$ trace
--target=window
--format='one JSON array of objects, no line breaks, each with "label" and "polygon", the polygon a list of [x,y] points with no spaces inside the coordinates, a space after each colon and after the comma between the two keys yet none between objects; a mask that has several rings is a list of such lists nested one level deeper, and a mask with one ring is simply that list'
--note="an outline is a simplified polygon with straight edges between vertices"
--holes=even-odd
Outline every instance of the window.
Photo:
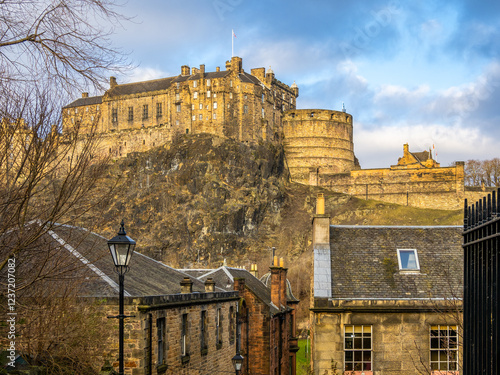
[{"label": "window", "polygon": [[133,107],[128,107],[128,121],[132,122],[134,119]]},{"label": "window", "polygon": [[160,318],[158,319],[157,320],[157,351],[158,349],[157,358],[157,365],[159,365],[163,364],[165,360],[165,355],[164,357],[165,351],[165,318]]},{"label": "window", "polygon": [[177,93],[175,95],[175,100],[178,101],[180,100],[180,95],[181,94]]},{"label": "window", "polygon": [[244,114],[248,114],[248,105],[244,105]]},{"label": "window", "polygon": [[203,114],[199,114],[199,119],[200,121],[203,120]]},{"label": "window", "polygon": [[234,81],[230,80],[230,87],[233,87],[233,82]]},{"label": "window", "polygon": [[372,347],[372,326],[366,325],[346,325],[344,328],[344,365],[345,371],[371,371],[372,369],[371,355]]},{"label": "window", "polygon": [[216,343],[217,349],[220,349],[222,346],[222,313],[221,308],[218,308],[216,314]]},{"label": "window", "polygon": [[198,98],[198,93],[196,90],[193,94],[193,98],[196,99]]},{"label": "window", "polygon": [[216,113],[213,113],[213,118],[215,121],[216,117]]},{"label": "window", "polygon": [[203,103],[200,103],[199,105],[199,109],[202,110],[203,108]]},{"label": "window", "polygon": [[157,115],[158,119],[160,117],[162,117],[162,103],[157,103],[156,106],[157,111]]},{"label": "window", "polygon": [[211,86],[211,80],[209,79],[207,79],[206,84],[207,86]]},{"label": "window", "polygon": [[143,120],[148,118],[148,105],[146,104],[147,105],[143,105]]},{"label": "window", "polygon": [[235,324],[234,307],[232,306],[230,306],[229,313],[229,339],[230,343],[233,343],[235,338]]},{"label": "window", "polygon": [[192,105],[192,110],[196,109],[195,108],[195,105],[193,103]]},{"label": "window", "polygon": [[458,341],[457,326],[439,325],[430,326],[430,362],[432,374],[443,374],[448,371],[458,371]]},{"label": "window", "polygon": [[217,94],[215,93],[213,93],[213,98],[216,98],[217,96]]},{"label": "window", "polygon": [[193,87],[197,87],[197,81],[193,81]]},{"label": "window", "polygon": [[181,338],[181,356],[187,356],[188,354],[187,346],[188,326],[188,314],[183,314],[182,317]]},{"label": "window", "polygon": [[247,99],[247,95],[244,95],[244,99],[246,100]]},{"label": "window", "polygon": [[217,102],[213,102],[213,109],[217,109]]},{"label": "window", "polygon": [[112,111],[112,122],[115,123],[118,121],[118,113],[116,108],[113,108]]},{"label": "window", "polygon": [[265,118],[265,112],[264,108],[261,109],[262,117],[263,118]]},{"label": "window", "polygon": [[209,89],[207,92],[207,98],[210,98],[211,97],[211,93]]},{"label": "window", "polygon": [[178,81],[176,84],[176,88],[179,89],[180,85],[180,84]]},{"label": "window", "polygon": [[263,104],[265,101],[265,97],[264,92],[261,96],[261,100]]},{"label": "window", "polygon": [[195,121],[196,119],[196,115],[192,115],[192,121]]},{"label": "window", "polygon": [[233,92],[229,93],[229,98],[232,99],[233,99],[233,93],[231,93]]},{"label": "window", "polygon": [[208,333],[207,329],[208,325],[207,311],[203,310],[202,312],[201,310],[200,331],[201,331],[200,340],[201,340],[200,347],[202,354],[202,355],[207,353],[208,345]]},{"label": "window", "polygon": [[176,112],[181,112],[181,105],[179,104],[177,105],[176,106]]},{"label": "window", "polygon": [[419,264],[418,260],[417,251],[416,249],[397,249],[398,257],[399,269],[402,270],[419,270]]}]

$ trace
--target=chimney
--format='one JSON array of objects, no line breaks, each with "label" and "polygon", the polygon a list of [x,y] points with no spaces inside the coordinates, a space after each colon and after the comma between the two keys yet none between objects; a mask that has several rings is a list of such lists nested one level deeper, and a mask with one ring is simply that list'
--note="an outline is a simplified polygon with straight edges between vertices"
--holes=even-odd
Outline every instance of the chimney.
[{"label": "chimney", "polygon": [[409,147],[408,143],[407,143],[403,145],[404,151],[403,149],[404,153],[404,156],[408,155],[409,151]]},{"label": "chimney", "polygon": [[250,272],[254,277],[258,278],[258,275],[257,264],[253,264],[252,263]]},{"label": "chimney", "polygon": [[284,266],[284,259],[280,257],[280,294],[281,304],[285,306],[287,305],[286,290],[286,282],[287,270]]},{"label": "chimney", "polygon": [[200,77],[203,78],[204,78],[205,74],[205,66],[206,65],[202,64],[200,66],[199,72],[200,70]]},{"label": "chimney", "polygon": [[230,70],[231,68],[231,63],[228,59],[228,61],[226,61],[225,66],[226,70]]},{"label": "chimney", "polygon": [[82,98],[88,98],[88,92],[83,92],[82,94]]},{"label": "chimney", "polygon": [[215,283],[213,280],[213,278],[207,278],[204,285],[205,285],[205,292],[208,293],[213,293],[215,290]]},{"label": "chimney", "polygon": [[279,309],[281,309],[281,303],[282,305],[280,289],[281,283],[281,270],[278,264],[278,259],[276,255],[273,260],[273,264],[270,268],[271,274],[271,287],[270,285],[271,293],[271,302]]},{"label": "chimney", "polygon": [[[313,231],[312,235],[313,259],[313,293],[311,298],[319,297],[322,298],[331,298],[332,294],[331,287],[331,273],[330,238],[330,216],[324,214],[324,198],[323,194],[318,194],[317,209],[317,214],[313,216]],[[322,199],[323,203],[318,202]]]},{"label": "chimney", "polygon": [[216,72],[220,72],[220,67],[216,67]]},{"label": "chimney", "polygon": [[230,62],[231,70],[235,72],[240,73],[243,71],[242,66],[242,58],[235,56],[231,58],[231,64]]},{"label": "chimney", "polygon": [[180,282],[181,288],[181,294],[193,293],[192,292],[192,287],[193,283],[191,279],[187,277],[186,277]]},{"label": "chimney", "polygon": [[186,65],[182,65],[184,66],[181,66],[181,75],[184,76],[189,76],[190,74],[190,67]]},{"label": "chimney", "polygon": [[199,72],[198,68],[193,67],[192,70],[192,74],[195,75]]},{"label": "chimney", "polygon": [[113,87],[117,86],[117,82],[116,77],[112,76],[110,78],[110,88],[115,88]]}]

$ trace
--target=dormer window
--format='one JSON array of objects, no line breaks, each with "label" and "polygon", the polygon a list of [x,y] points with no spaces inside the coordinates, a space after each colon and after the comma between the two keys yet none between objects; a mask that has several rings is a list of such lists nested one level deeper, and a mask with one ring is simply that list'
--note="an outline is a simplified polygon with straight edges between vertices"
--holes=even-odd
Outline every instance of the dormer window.
[{"label": "dormer window", "polygon": [[398,257],[399,269],[405,271],[417,271],[420,269],[419,264],[418,257],[416,249],[398,249],[397,251]]}]

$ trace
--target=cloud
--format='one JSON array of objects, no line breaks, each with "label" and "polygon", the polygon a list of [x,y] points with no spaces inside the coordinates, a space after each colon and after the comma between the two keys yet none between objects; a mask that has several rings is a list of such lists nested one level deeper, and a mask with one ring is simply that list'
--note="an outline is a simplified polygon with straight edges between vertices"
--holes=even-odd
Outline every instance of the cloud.
[{"label": "cloud", "polygon": [[173,76],[178,74],[170,74],[160,69],[149,67],[136,67],[129,76],[125,77],[126,82],[137,82],[151,80],[168,77]]}]

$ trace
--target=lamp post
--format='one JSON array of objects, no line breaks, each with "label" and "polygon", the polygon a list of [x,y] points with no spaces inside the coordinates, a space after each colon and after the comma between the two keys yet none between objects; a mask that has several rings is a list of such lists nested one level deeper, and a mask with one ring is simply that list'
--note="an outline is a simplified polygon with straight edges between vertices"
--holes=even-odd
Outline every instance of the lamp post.
[{"label": "lamp post", "polygon": [[233,365],[235,369],[236,373],[236,375],[239,375],[244,360],[243,356],[240,355],[239,352],[232,358]]},{"label": "lamp post", "polygon": [[124,222],[122,219],[120,229],[117,235],[107,242],[116,270],[119,276],[119,315],[115,317],[119,319],[119,375],[124,375],[124,319],[129,316],[124,316],[124,276],[128,269],[130,260],[135,248],[136,242],[126,235],[124,227]]},{"label": "lamp post", "polygon": [[240,339],[241,337],[239,317],[239,302],[237,305],[236,330],[236,355],[232,358],[232,362],[237,375],[239,375],[242,368],[243,363],[244,359],[242,355],[241,357],[240,350]]}]

